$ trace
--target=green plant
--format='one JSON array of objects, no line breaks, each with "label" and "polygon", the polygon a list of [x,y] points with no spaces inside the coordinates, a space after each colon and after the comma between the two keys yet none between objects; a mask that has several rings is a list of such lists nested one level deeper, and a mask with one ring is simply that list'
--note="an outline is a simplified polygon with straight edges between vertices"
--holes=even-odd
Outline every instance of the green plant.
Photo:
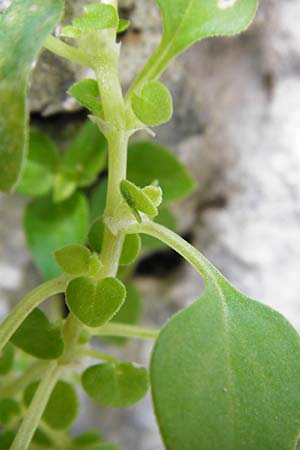
[{"label": "green plant", "polygon": [[[66,432],[76,417],[78,406],[74,385],[84,357],[92,357],[102,362],[83,370],[81,381],[84,390],[95,402],[112,407],[128,407],[145,396],[149,384],[147,369],[93,350],[90,345],[91,336],[132,337],[156,340],[150,366],[150,381],[155,412],[165,446],[169,450],[289,450],[296,449],[300,430],[300,346],[298,334],[281,315],[238,292],[199,252],[174,232],[155,220],[162,205],[189,193],[193,188],[193,181],[175,158],[161,146],[151,143],[135,143],[128,148],[128,140],[136,130],[158,125],[172,117],[172,99],[168,89],[158,79],[173,58],[195,42],[210,36],[236,34],[246,28],[254,17],[257,5],[255,0],[157,0],[163,19],[163,33],[161,42],[124,97],[119,82],[119,46],[116,42],[117,33],[125,30],[129,24],[118,17],[117,0],[87,4],[84,15],[62,30],[61,36],[69,39],[70,44],[48,35],[61,16],[63,8],[62,0],[15,0],[0,18],[0,95],[5,113],[0,116],[0,188],[8,193],[17,189],[28,194],[48,195],[32,202],[25,214],[26,233],[35,260],[48,281],[36,288],[20,302],[0,325],[0,373],[2,380],[0,391],[0,420],[8,428],[0,433],[1,450],[56,449],[117,450],[116,446],[105,442],[101,436],[90,431],[74,439]],[[137,301],[130,285],[125,287],[126,274],[119,270],[119,264],[131,264],[140,252],[140,234],[155,238],[177,251],[203,276],[206,286],[204,293],[194,304],[172,317],[160,331],[135,326]],[[87,123],[61,160],[51,142],[33,130],[30,136],[30,150],[27,156],[28,111],[26,93],[32,63],[42,46],[65,58],[93,69],[96,77],[76,83],[68,92],[91,112],[90,119],[96,126]],[[52,324],[38,307],[45,299],[64,292],[70,314]],[[82,192],[106,166],[106,146],[108,150],[108,180],[101,182],[92,200],[93,223],[88,233],[88,201]],[[15,355],[20,374],[11,373]],[[160,222],[166,222],[166,209],[162,209]],[[136,305],[132,310],[124,310],[129,301]],[[56,265],[48,256],[55,249]],[[119,316],[129,323],[112,320]],[[25,358],[19,349],[32,356]],[[43,156],[37,149],[43,146]],[[178,183],[169,182],[173,176]],[[98,127],[103,135],[96,133]]]}]

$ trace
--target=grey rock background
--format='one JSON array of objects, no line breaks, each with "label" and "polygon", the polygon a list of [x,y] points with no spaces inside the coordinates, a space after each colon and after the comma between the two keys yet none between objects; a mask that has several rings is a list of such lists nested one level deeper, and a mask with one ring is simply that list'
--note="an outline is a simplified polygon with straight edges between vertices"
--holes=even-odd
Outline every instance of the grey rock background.
[{"label": "grey rock background", "polygon": [[[189,199],[173,207],[182,232],[191,232],[194,244],[235,284],[249,295],[279,310],[299,329],[300,325],[300,57],[300,0],[266,0],[260,9],[257,19],[247,34],[234,38],[208,40],[196,45],[174,62],[163,78],[174,95],[175,114],[171,123],[157,130],[157,139],[173,148],[194,174],[199,184],[198,191]],[[0,314],[3,315],[20,296],[36,284],[38,277],[31,263],[21,230],[21,219],[25,200],[17,196],[1,196],[0,253]],[[158,450],[162,448],[148,399],[143,402],[127,411],[117,412],[97,409],[89,403],[85,403],[78,427],[83,429],[87,424],[98,427],[114,440],[123,444],[126,450]],[[184,264],[163,276],[137,277],[137,283],[145,298],[145,323],[159,325],[179,308],[192,302],[200,293],[203,288],[202,282],[193,269]],[[71,115],[68,124],[76,119],[77,105],[66,98],[65,91],[73,82],[84,75],[81,70],[45,52],[37,65],[31,92],[31,110],[50,118],[51,114],[64,112]],[[132,21],[132,31],[123,38],[121,68],[124,87],[130,82],[159,40],[160,20],[154,0],[120,1],[123,13]],[[126,347],[126,356],[147,364],[151,348],[149,343],[134,343]],[[74,13],[79,13],[84,0],[71,1],[67,11],[69,17]],[[9,2],[0,0],[0,8],[6,6]]]}]

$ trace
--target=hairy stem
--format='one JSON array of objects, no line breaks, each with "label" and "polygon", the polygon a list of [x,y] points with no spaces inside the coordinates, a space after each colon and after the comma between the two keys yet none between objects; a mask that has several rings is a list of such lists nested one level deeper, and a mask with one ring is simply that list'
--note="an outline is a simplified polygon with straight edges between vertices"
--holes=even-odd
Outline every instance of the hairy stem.
[{"label": "hairy stem", "polygon": [[140,339],[146,339],[153,340],[157,338],[160,330],[150,328],[146,328],[141,326],[136,326],[118,323],[110,323],[98,328],[89,328],[91,335],[105,336],[126,337],[130,337]]},{"label": "hairy stem", "polygon": [[64,275],[57,278],[46,282],[37,287],[24,297],[13,309],[10,313],[0,325],[0,352],[9,340],[14,333],[26,318],[33,310],[35,308],[47,298],[59,293],[61,293],[65,291],[67,283],[72,277]]},{"label": "hairy stem", "polygon": [[20,426],[16,436],[11,446],[10,450],[27,450],[31,442],[33,436],[38,426],[43,413],[60,374],[61,367],[57,366],[57,362],[51,362],[38,387],[24,419]]}]

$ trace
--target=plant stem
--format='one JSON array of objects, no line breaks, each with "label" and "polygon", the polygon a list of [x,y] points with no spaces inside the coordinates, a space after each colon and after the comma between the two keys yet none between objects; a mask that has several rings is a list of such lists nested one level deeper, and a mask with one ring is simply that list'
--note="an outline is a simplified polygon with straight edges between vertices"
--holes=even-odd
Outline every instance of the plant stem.
[{"label": "plant stem", "polygon": [[1,387],[0,394],[0,398],[6,397],[10,397],[18,395],[20,391],[22,391],[28,384],[39,376],[42,376],[46,367],[47,367],[48,363],[44,361],[38,361],[28,368],[17,378],[10,382],[5,386]]},{"label": "plant stem", "polygon": [[10,313],[0,325],[0,352],[4,346],[29,314],[42,302],[47,298],[59,293],[61,293],[65,291],[67,283],[72,277],[64,275],[63,276],[53,279],[42,284],[33,290],[22,299],[13,309]]},{"label": "plant stem", "polygon": [[86,58],[85,54],[75,47],[69,45],[65,43],[59,39],[54,37],[54,36],[49,35],[44,44],[45,48],[55,54],[68,60],[81,65],[89,67],[90,65],[88,58]]},{"label": "plant stem", "polygon": [[119,360],[111,355],[100,352],[93,349],[84,349],[80,351],[80,353],[82,356],[89,357],[103,361],[105,361],[110,362],[114,364],[118,364],[119,362]]},{"label": "plant stem", "polygon": [[49,399],[58,379],[61,369],[57,364],[57,362],[51,362],[48,367],[48,369],[41,381],[26,414],[20,426],[16,436],[9,450],[27,450],[34,434],[39,424],[42,415],[45,409]]},{"label": "plant stem", "polygon": [[89,328],[90,335],[105,336],[131,337],[139,339],[155,340],[158,336],[160,330],[156,329],[142,327],[140,326],[136,326],[118,323],[110,323],[98,328]]}]

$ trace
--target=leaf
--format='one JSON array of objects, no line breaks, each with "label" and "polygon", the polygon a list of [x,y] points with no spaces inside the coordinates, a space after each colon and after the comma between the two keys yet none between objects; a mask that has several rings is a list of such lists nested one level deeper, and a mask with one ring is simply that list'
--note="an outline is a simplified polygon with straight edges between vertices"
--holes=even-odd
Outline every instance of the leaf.
[{"label": "leaf", "polygon": [[52,187],[54,180],[54,174],[57,169],[59,161],[59,156],[57,148],[53,142],[45,135],[39,132],[40,131],[31,130],[29,140],[29,150],[21,180],[17,187],[18,192],[32,196],[38,196],[47,194]]},{"label": "leaf", "polygon": [[9,342],[3,349],[1,353],[0,354],[0,376],[5,375],[9,373],[13,366],[14,358],[14,349],[13,347]]},{"label": "leaf", "polygon": [[52,447],[51,442],[47,435],[41,428],[37,428],[37,429],[34,434],[32,441],[34,443],[38,445],[39,447],[46,448]]},{"label": "leaf", "polygon": [[[163,225],[173,231],[177,230],[176,229],[176,222],[175,218],[172,214],[167,207],[160,208],[158,216],[153,220],[157,223]],[[146,235],[142,235],[141,240],[142,238],[142,254],[152,252],[150,253],[163,249],[167,246],[159,240],[151,236]]]},{"label": "leaf", "polygon": [[164,123],[170,120],[173,113],[173,106],[171,94],[167,88],[161,83],[157,81],[150,81],[143,86],[140,94],[133,93],[131,100],[133,110],[138,119],[145,124],[151,126],[156,126]]},{"label": "leaf", "polygon": [[96,444],[103,443],[103,440],[102,436],[100,436],[98,432],[94,431],[88,431],[77,437],[72,440],[72,446],[76,449],[85,449],[90,446]]},{"label": "leaf", "polygon": [[92,192],[90,199],[91,220],[93,221],[98,217],[103,215],[106,203],[107,189],[107,177],[105,177],[105,178],[101,180],[94,190]]},{"label": "leaf", "polygon": [[121,363],[117,365],[110,363],[102,363],[86,369],[82,376],[82,382],[84,389],[89,396],[96,402],[106,406],[119,408],[128,407],[138,402],[145,396],[148,389],[148,374],[145,368],[129,363]]},{"label": "leaf", "polygon": [[85,243],[88,230],[89,214],[87,201],[84,195],[80,193],[75,193],[72,197],[65,201],[58,204],[55,204],[50,197],[45,197],[36,199],[28,205],[25,211],[24,225],[27,242],[36,264],[42,274],[46,278],[52,278],[60,274],[61,272],[51,253],[64,245],[76,243],[82,244]]},{"label": "leaf", "polygon": [[101,252],[102,245],[104,234],[104,227],[103,218],[99,216],[94,222],[91,227],[89,231],[88,236],[89,243],[93,250],[99,253]]},{"label": "leaf", "polygon": [[75,191],[77,186],[74,175],[70,174],[61,173],[57,173],[57,174],[54,181],[54,186],[53,199],[55,203],[59,203],[67,199],[74,194]]},{"label": "leaf", "polygon": [[74,19],[72,23],[77,28],[86,32],[86,31],[99,30],[107,28],[117,28],[119,20],[117,11],[115,7],[111,5],[99,3],[100,4],[92,4],[86,5],[84,9],[85,13],[83,17]]},{"label": "leaf", "polygon": [[125,19],[119,19],[118,30],[117,28],[117,33],[122,33],[128,29],[130,25],[130,21]]},{"label": "leaf", "polygon": [[87,277],[78,277],[70,282],[67,288],[66,297],[67,305],[76,317],[87,326],[92,327],[98,327],[103,325],[109,321],[118,311],[124,302],[126,297],[126,290],[124,285],[116,278],[106,278],[96,282],[92,279]]},{"label": "leaf", "polygon": [[163,198],[162,189],[158,186],[152,185],[150,185],[143,188],[143,192],[148,196],[156,207],[158,207],[161,205]]},{"label": "leaf", "polygon": [[[77,416],[78,410],[78,402],[76,392],[72,384],[61,380],[59,380],[56,384],[45,409],[43,416],[43,420],[52,428],[56,430],[63,430],[68,428],[73,423]],[[29,406],[38,387],[39,383],[38,381],[28,385],[24,393],[24,402],[27,407]]]},{"label": "leaf", "polygon": [[90,265],[90,260],[91,254],[89,250],[85,247],[81,245],[77,244],[74,244],[65,246],[58,250],[54,254],[55,258],[58,264],[64,272],[73,275],[79,275],[88,273]]},{"label": "leaf", "polygon": [[[138,323],[140,319],[142,310],[142,306],[141,297],[139,291],[130,283],[126,283],[126,300],[116,315],[112,318],[112,322],[122,323],[124,324],[133,325]],[[127,344],[128,338],[122,337],[107,336],[106,338],[102,337],[103,340],[110,342],[116,345],[122,345]]]},{"label": "leaf", "polygon": [[59,358],[62,354],[64,349],[64,343],[60,328],[52,324],[40,309],[36,308],[29,315],[13,335],[11,341],[14,345],[21,349],[25,352],[37,358],[48,360]]},{"label": "leaf", "polygon": [[255,15],[257,7],[257,0],[157,0],[163,19],[163,35],[159,50],[160,72],[168,64],[170,60],[197,41],[210,36],[225,36],[237,34],[246,29],[252,21]]},{"label": "leaf", "polygon": [[300,343],[298,334],[281,315],[263,305],[251,300],[233,288],[217,274],[215,280],[209,282],[203,296],[191,306],[174,316],[165,326],[159,336],[153,352],[151,366],[151,379],[153,400],[157,419],[166,448],[174,450],[190,449],[197,450],[258,450],[291,450],[295,445],[299,431],[300,409]]},{"label": "leaf", "polygon": [[100,95],[98,84],[96,80],[92,79],[84,79],[72,85],[72,87],[66,92],[75,98],[79,103],[92,112],[95,116],[102,116],[103,112],[102,106],[99,99]]},{"label": "leaf", "polygon": [[77,136],[67,149],[63,155],[62,162],[62,167],[61,171],[79,186],[84,187],[89,185],[96,179],[98,175],[106,166],[106,159],[107,141],[96,126],[91,121],[86,121]]},{"label": "leaf", "polygon": [[16,434],[15,432],[10,430],[5,430],[7,431],[0,431],[0,446],[1,450],[10,450],[12,444],[14,440]]},{"label": "leaf", "polygon": [[0,93],[2,113],[0,117],[0,165],[1,169],[0,182],[0,190],[8,192],[14,190],[19,179],[24,163],[27,151],[29,113],[28,104],[26,100],[30,75],[36,59],[45,39],[59,20],[63,11],[63,2],[59,0],[15,0],[0,17]]},{"label": "leaf", "polygon": [[8,398],[2,398],[4,399],[0,399],[0,424],[2,425],[6,425],[10,423],[15,417],[19,415],[21,411],[20,408],[19,404],[15,400]]},{"label": "leaf", "polygon": [[120,190],[123,197],[126,202],[131,209],[136,218],[140,223],[141,219],[138,212],[141,212],[145,214],[150,218],[154,218],[158,213],[157,209],[152,201],[143,190],[130,181],[128,180],[122,180],[120,184]]},{"label": "leaf", "polygon": [[127,235],[125,238],[119,263],[121,265],[128,265],[134,262],[137,257],[138,257],[141,247],[141,239],[139,235],[137,234],[130,234],[132,235]]},{"label": "leaf", "polygon": [[163,202],[167,203],[184,198],[192,193],[196,187],[196,181],[188,172],[186,168],[176,157],[172,152],[162,145],[151,142],[138,142],[130,145],[128,152],[128,168],[127,175],[130,180],[140,187],[151,184],[154,180],[158,180],[160,186],[163,192]]}]

